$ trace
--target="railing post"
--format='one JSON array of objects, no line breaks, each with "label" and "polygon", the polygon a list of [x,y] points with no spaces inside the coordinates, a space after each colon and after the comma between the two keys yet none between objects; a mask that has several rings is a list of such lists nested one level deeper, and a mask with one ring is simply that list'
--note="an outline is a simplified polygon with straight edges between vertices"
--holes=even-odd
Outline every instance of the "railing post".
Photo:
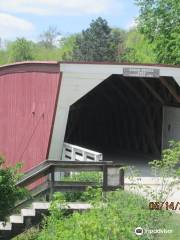
[{"label": "railing post", "polygon": [[86,161],[87,160],[86,157],[86,152],[84,151],[82,151],[82,161]]},{"label": "railing post", "polygon": [[66,151],[65,148],[65,143],[63,146],[62,156],[62,160],[65,160]]},{"label": "railing post", "polygon": [[51,201],[53,196],[54,190],[54,183],[55,169],[53,166],[51,171],[50,178],[50,199]]},{"label": "railing post", "polygon": [[124,169],[122,168],[120,168],[120,185],[123,190],[124,188]]},{"label": "railing post", "polygon": [[124,169],[121,167],[117,165],[112,164],[114,165],[110,166],[108,166],[107,169],[107,188],[109,189],[113,189],[120,188],[124,189]]},{"label": "railing post", "polygon": [[103,191],[107,191],[108,184],[108,180],[107,167],[105,164],[103,167]]},{"label": "railing post", "polygon": [[73,162],[75,159],[75,150],[76,149],[72,148],[71,159]]}]

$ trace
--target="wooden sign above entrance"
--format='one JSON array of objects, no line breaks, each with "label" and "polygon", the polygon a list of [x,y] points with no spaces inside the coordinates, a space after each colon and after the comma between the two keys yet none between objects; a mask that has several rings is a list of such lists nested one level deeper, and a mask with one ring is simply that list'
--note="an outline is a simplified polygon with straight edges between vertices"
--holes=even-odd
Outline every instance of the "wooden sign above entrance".
[{"label": "wooden sign above entrance", "polygon": [[145,68],[130,68],[127,67],[123,68],[123,76],[132,77],[137,77],[152,78],[159,78],[160,76],[160,71],[159,69]]}]

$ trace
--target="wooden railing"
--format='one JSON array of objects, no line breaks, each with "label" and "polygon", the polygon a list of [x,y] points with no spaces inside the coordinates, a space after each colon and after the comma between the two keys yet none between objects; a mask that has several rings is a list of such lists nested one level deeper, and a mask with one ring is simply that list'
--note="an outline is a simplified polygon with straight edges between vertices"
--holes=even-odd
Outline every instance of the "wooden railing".
[{"label": "wooden railing", "polygon": [[94,151],[81,147],[67,143],[64,143],[62,156],[62,160],[71,161],[102,161],[103,159],[103,154],[98,152]]},{"label": "wooden railing", "polygon": [[[66,161],[50,160],[46,160],[37,166],[26,172],[19,182],[18,181],[17,186],[24,187],[26,187],[33,183],[39,179],[45,176],[50,176],[48,179],[48,185],[47,187],[51,190],[49,191],[53,191],[55,180],[54,176],[56,171],[68,171],[66,170],[73,172],[89,172],[94,171],[103,172],[103,179],[102,188],[105,190],[116,188],[123,188],[124,186],[124,171],[121,164],[117,162],[105,161],[94,162],[80,161],[81,162],[73,161]],[[65,184],[59,179],[58,184],[60,188],[61,183],[61,181],[63,186]],[[77,183],[76,185],[76,191],[77,189]],[[88,187],[88,181],[87,183],[86,187],[87,185]],[[78,183],[81,184],[81,182]],[[68,184],[70,183],[69,181]]]},{"label": "wooden railing", "polygon": [[103,179],[101,187],[106,191],[115,189],[120,188],[124,189],[124,171],[121,164],[116,162],[116,163],[109,161],[79,161],[80,162],[74,161],[68,161],[50,160],[46,160],[37,166],[26,172],[19,182],[18,181],[17,186],[22,187],[27,187],[34,183],[39,179],[45,176],[49,176],[49,177],[44,184],[40,184],[34,192],[40,194],[41,190],[48,193],[50,199],[54,191],[83,191],[89,186],[97,186],[97,183],[79,182],[71,182],[59,181],[55,180],[55,173],[61,171],[79,172],[98,171],[103,173]]}]

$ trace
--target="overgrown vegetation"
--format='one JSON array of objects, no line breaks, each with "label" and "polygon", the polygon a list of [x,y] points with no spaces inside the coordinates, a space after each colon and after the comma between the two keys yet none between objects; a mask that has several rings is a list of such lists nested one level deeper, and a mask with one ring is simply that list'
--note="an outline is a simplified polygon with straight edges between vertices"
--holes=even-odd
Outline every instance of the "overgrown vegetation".
[{"label": "overgrown vegetation", "polygon": [[[66,240],[72,239],[73,240],[92,240],[90,239],[99,240],[114,240],[118,239],[133,240],[138,239],[134,232],[135,228],[139,226],[145,229],[156,229],[164,227],[164,222],[162,221],[165,216],[168,217],[168,212],[164,211],[150,211],[148,208],[148,202],[142,197],[122,191],[109,192],[105,197],[101,194],[94,195],[93,191],[92,193],[90,188],[87,194],[91,197],[91,203],[93,199],[94,209],[91,210],[82,214],[77,212],[69,216],[65,217],[63,212],[61,212],[53,203],[53,207],[51,211],[51,215],[45,220],[45,224],[43,229],[40,233],[37,238],[39,240],[61,239]],[[145,234],[140,238],[144,240],[153,239],[157,239],[155,235]],[[56,197],[54,201],[58,201]]]},{"label": "overgrown vegetation", "polygon": [[16,184],[19,179],[21,176],[21,174],[19,172],[21,165],[17,163],[15,167],[6,167],[2,165],[6,162],[2,156],[0,156],[0,221],[5,220],[7,216],[11,213],[12,209],[17,201],[22,199],[27,195],[27,191],[23,188],[17,187]]}]

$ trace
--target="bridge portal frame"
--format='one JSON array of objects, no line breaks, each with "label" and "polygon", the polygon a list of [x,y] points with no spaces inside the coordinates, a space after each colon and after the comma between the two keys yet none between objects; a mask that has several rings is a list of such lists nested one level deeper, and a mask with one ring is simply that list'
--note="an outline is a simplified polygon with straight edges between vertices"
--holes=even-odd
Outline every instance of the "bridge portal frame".
[{"label": "bridge portal frame", "polygon": [[149,77],[151,73],[159,74],[160,79],[163,81],[164,77],[172,77],[180,86],[180,68],[175,66],[163,65],[144,65],[138,64],[134,65],[130,64],[122,64],[92,63],[60,63],[60,68],[62,76],[61,85],[58,100],[55,118],[50,146],[49,152],[48,159],[57,159],[61,160],[62,156],[63,146],[68,117],[70,106],[90,91],[109,77],[114,74],[124,75],[128,73],[133,77],[133,69],[135,72],[136,76],[142,77],[144,78]]}]

